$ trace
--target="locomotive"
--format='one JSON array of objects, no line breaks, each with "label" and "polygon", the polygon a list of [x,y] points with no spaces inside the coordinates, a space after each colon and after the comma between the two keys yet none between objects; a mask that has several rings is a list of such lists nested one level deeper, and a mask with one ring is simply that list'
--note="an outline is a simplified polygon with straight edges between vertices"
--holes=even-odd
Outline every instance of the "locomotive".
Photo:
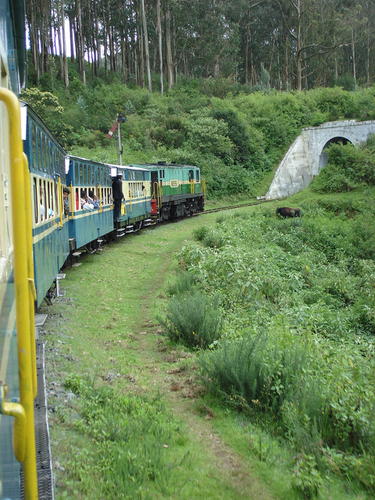
[{"label": "locomotive", "polygon": [[[0,120],[1,124],[0,145],[0,499],[21,499],[23,490],[25,499],[38,499],[38,483],[35,444],[34,419],[34,402],[37,392],[34,312],[44,299],[70,255],[94,248],[105,240],[119,238],[159,222],[192,215],[204,210],[205,185],[198,167],[161,162],[157,164],[112,165],[68,155],[40,118],[28,106],[17,99],[24,82],[25,53],[24,32],[24,0],[3,0],[0,4],[0,54],[2,70],[0,74]],[[113,200],[113,187],[116,182],[121,195],[121,199]]]}]

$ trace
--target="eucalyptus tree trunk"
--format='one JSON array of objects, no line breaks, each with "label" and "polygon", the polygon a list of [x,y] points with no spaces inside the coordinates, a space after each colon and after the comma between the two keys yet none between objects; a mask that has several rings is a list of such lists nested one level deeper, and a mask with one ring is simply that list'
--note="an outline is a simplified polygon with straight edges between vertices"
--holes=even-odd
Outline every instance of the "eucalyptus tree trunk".
[{"label": "eucalyptus tree trunk", "polygon": [[168,85],[168,89],[172,88],[174,84],[174,76],[173,59],[171,33],[171,14],[169,4],[166,11],[166,47],[167,67]]},{"label": "eucalyptus tree trunk", "polygon": [[60,5],[60,15],[61,25],[62,47],[62,54],[59,56],[62,57],[62,76],[66,89],[69,85],[69,77],[67,60],[66,53],[66,45],[65,26],[65,22],[64,9],[63,0]]},{"label": "eucalyptus tree trunk", "polygon": [[160,81],[160,89],[162,96],[164,92],[163,61],[162,38],[161,16],[161,0],[157,0],[156,8],[157,12],[157,29],[158,39],[159,59]]},{"label": "eucalyptus tree trunk", "polygon": [[82,17],[82,13],[81,0],[77,0],[77,23],[76,27],[77,49],[77,55],[79,71],[83,83],[86,84],[86,77],[84,63],[84,41],[83,32]]},{"label": "eucalyptus tree trunk", "polygon": [[356,60],[355,39],[354,28],[352,28],[351,33],[352,36],[351,41],[352,61],[352,65],[353,75],[354,85],[356,89],[357,83],[357,79]]},{"label": "eucalyptus tree trunk", "polygon": [[152,91],[152,85],[150,65],[149,46],[147,26],[147,22],[145,8],[145,4],[144,0],[141,0],[141,10],[143,30],[144,44],[144,48],[146,68],[147,73],[148,89],[151,93]]}]

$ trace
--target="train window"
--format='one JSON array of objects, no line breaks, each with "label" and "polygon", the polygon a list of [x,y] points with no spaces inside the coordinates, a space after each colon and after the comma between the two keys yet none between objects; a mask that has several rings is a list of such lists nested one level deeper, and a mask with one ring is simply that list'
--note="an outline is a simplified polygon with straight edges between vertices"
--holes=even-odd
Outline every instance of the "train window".
[{"label": "train window", "polygon": [[55,202],[54,198],[53,181],[49,180],[51,181],[47,181],[48,195],[48,200],[47,198],[48,206],[48,210],[47,214],[48,218],[51,218],[55,216]]},{"label": "train window", "polygon": [[43,221],[45,218],[46,208],[45,191],[42,179],[39,179],[39,183],[38,204],[38,210],[39,214],[38,221],[39,222]]},{"label": "train window", "polygon": [[49,143],[48,152],[49,170],[52,175],[56,169],[55,167],[54,169],[53,154],[53,147],[52,143],[48,138],[48,145]]},{"label": "train window", "polygon": [[200,174],[199,170],[196,170],[195,175],[196,173],[196,181],[199,182],[200,180]]},{"label": "train window", "polygon": [[194,179],[194,172],[193,170],[189,170],[189,181],[193,181]]},{"label": "train window", "polygon": [[60,213],[61,213],[62,208],[59,208],[58,196],[57,184],[55,181],[53,184],[53,195],[54,207],[53,209],[56,215]]},{"label": "train window", "polygon": [[33,178],[33,202],[34,218],[34,222],[37,223],[38,223],[38,201],[37,184],[37,180],[34,176]]},{"label": "train window", "polygon": [[76,211],[80,209],[80,201],[79,188],[75,188],[75,209]]},{"label": "train window", "polygon": [[32,145],[32,156],[34,168],[37,164],[37,145],[36,130],[35,125],[33,122],[31,127]]},{"label": "train window", "polygon": [[77,182],[78,182],[79,178],[79,168],[77,164],[77,163],[74,162],[74,181]]},{"label": "train window", "polygon": [[41,164],[40,166],[43,171],[46,171],[46,155],[45,142],[45,138],[44,134],[40,132],[40,148]]}]

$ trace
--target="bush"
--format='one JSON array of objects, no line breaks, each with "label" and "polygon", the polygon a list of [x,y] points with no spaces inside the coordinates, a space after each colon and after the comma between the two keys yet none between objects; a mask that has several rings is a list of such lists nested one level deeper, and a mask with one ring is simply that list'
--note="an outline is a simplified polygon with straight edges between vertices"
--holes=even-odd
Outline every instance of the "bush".
[{"label": "bush", "polygon": [[170,296],[177,295],[181,295],[185,293],[190,292],[196,284],[196,277],[190,272],[181,272],[178,276],[174,284],[169,286],[167,291]]},{"label": "bush", "polygon": [[355,183],[349,178],[344,170],[340,167],[336,165],[328,164],[322,170],[317,177],[315,177],[310,186],[312,191],[316,192],[325,193],[346,192],[351,191],[356,187]]},{"label": "bush", "polygon": [[222,319],[216,303],[209,300],[206,295],[199,292],[195,292],[190,294],[185,294],[173,297],[169,302],[166,317],[161,322],[165,329],[167,334],[172,341],[181,343],[189,347],[206,348],[221,336]]},{"label": "bush", "polygon": [[302,371],[307,355],[304,347],[294,343],[287,345],[282,349],[274,347],[270,338],[266,335],[262,334],[256,336],[247,335],[241,341],[226,342],[217,350],[202,356],[200,362],[204,379],[212,389],[222,394],[226,394],[232,401],[243,401],[246,405],[266,409],[270,409],[277,414],[285,401],[293,390],[295,385],[300,383]]}]

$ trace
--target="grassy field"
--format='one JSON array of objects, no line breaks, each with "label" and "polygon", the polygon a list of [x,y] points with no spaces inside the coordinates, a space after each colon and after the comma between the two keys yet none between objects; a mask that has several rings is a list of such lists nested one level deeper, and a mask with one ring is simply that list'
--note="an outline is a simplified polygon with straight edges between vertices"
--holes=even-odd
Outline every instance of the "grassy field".
[{"label": "grassy field", "polygon": [[[256,238],[242,231],[244,220],[274,224],[274,203],[240,210],[241,216],[229,218],[211,214],[157,227],[106,246],[101,253],[82,257],[82,266],[68,269],[63,286],[66,295],[44,310],[50,315],[42,336],[46,343],[48,387],[53,458],[56,477],[57,498],[81,499],[161,498],[198,499],[273,498],[292,499],[312,495],[317,483],[321,498],[342,499],[371,499],[360,483],[343,470],[319,472],[317,481],[306,459],[301,468],[294,444],[280,434],[277,419],[269,412],[257,412],[247,406],[230,405],[203,384],[199,375],[201,351],[170,341],[159,321],[168,311],[171,290],[183,265],[189,267],[186,251],[192,247],[207,249],[216,256],[229,246],[236,255],[235,240],[243,238],[251,248]],[[215,247],[215,237],[208,246],[192,242],[199,232],[218,231],[219,225],[236,235],[227,237],[224,229],[220,229],[224,243]],[[206,270],[199,277],[201,289],[209,296],[217,284]],[[224,317],[224,331],[235,336],[243,325],[231,322],[240,309]],[[208,253],[196,259],[195,265],[203,271]],[[276,297],[277,292],[270,287],[267,293]],[[219,261],[224,262],[228,255],[222,252]],[[300,194],[296,202],[307,202]],[[314,203],[314,195],[309,195],[310,206]]]}]

